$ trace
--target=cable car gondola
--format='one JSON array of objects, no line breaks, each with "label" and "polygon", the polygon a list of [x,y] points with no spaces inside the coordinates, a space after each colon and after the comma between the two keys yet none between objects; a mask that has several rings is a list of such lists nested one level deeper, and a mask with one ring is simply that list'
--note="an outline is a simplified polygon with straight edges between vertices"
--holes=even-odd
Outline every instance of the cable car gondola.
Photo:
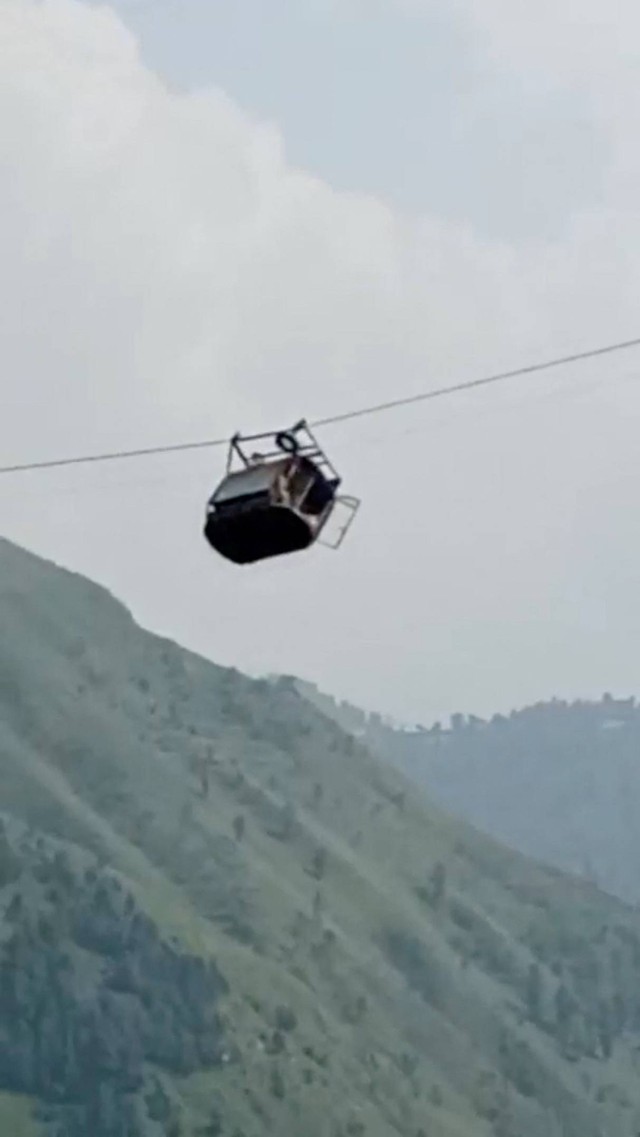
[{"label": "cable car gondola", "polygon": [[[357,499],[338,495],[341,479],[304,419],[291,429],[273,434],[243,436],[236,434],[230,441],[226,474],[208,502],[204,532],[207,542],[221,555],[236,564],[249,564],[265,559],[307,549],[317,541],[338,504],[346,507],[350,515],[334,543],[324,542],[334,549],[340,545],[359,505]],[[269,439],[272,447],[266,454],[248,453],[245,447]]]}]

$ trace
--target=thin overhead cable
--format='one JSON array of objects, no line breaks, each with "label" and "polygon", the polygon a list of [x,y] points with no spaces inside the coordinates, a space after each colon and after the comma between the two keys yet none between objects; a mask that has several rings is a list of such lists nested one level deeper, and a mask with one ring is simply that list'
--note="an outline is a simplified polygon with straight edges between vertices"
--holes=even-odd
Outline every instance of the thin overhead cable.
[{"label": "thin overhead cable", "polygon": [[127,459],[141,458],[157,455],[218,447],[228,444],[229,438],[220,438],[187,443],[159,446],[64,458],[12,465],[0,467],[0,475],[30,471],[106,462]]},{"label": "thin overhead cable", "polygon": [[[333,425],[371,415],[385,412],[507,381],[628,350],[640,348],[640,337],[581,352],[563,356],[468,381],[432,389],[417,394],[367,406],[317,420],[310,425],[315,428]],[[0,475],[130,459],[173,453],[215,448],[227,445],[228,441],[226,437],[192,442],[127,450],[0,466]]]},{"label": "thin overhead cable", "polygon": [[614,353],[640,347],[640,337],[632,340],[622,342],[533,364],[469,381],[434,389],[411,396],[401,398],[332,416],[316,421],[312,426],[321,427],[388,411],[506,381]]}]

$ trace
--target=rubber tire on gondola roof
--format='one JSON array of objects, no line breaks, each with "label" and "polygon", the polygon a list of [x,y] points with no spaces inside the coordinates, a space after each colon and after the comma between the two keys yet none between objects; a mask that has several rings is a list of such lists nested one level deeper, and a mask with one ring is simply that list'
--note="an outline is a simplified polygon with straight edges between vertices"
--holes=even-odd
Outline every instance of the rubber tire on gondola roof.
[{"label": "rubber tire on gondola roof", "polygon": [[288,454],[294,455],[298,453],[299,449],[299,445],[294,435],[288,431],[283,431],[276,434],[275,442],[279,449]]}]

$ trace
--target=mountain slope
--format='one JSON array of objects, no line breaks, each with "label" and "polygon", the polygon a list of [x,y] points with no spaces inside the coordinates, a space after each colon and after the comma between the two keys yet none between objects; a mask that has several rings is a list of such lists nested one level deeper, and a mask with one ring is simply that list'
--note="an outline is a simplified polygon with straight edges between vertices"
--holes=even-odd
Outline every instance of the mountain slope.
[{"label": "mountain slope", "polygon": [[140,630],[122,607],[95,586],[0,542],[0,1113],[20,1136],[193,1137],[301,1137],[628,1137],[640,1130],[640,1092],[635,1065],[640,1037],[640,921],[635,913],[583,883],[540,868],[441,813],[288,685],[250,681]]},{"label": "mountain slope", "polygon": [[608,695],[598,702],[552,700],[486,722],[473,716],[454,715],[450,729],[401,730],[323,695],[312,686],[295,681],[297,689],[315,705],[365,741],[373,749],[424,788],[447,809],[522,852],[566,870],[585,874],[607,890],[630,902],[640,903],[640,880],[636,868],[640,855],[640,708],[633,699],[615,699]]}]

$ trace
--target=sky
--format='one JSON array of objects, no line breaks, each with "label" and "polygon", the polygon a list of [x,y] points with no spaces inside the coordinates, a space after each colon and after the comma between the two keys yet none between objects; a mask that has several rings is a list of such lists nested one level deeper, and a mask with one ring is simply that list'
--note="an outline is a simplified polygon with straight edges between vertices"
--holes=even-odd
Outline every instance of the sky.
[{"label": "sky", "polygon": [[[640,334],[640,84],[640,14],[632,0],[421,0],[129,0],[116,7],[65,0],[0,0],[0,324],[2,464],[226,436],[236,430],[265,430]],[[639,692],[638,642],[640,352],[328,428],[321,438],[363,507],[344,546],[239,570],[216,557],[201,538],[205,503],[223,470],[222,449],[0,478],[0,533],[103,584],[126,603],[140,623],[218,661],[255,673],[294,672],[345,698],[409,722],[428,722],[460,710],[483,715],[549,697]]]}]

